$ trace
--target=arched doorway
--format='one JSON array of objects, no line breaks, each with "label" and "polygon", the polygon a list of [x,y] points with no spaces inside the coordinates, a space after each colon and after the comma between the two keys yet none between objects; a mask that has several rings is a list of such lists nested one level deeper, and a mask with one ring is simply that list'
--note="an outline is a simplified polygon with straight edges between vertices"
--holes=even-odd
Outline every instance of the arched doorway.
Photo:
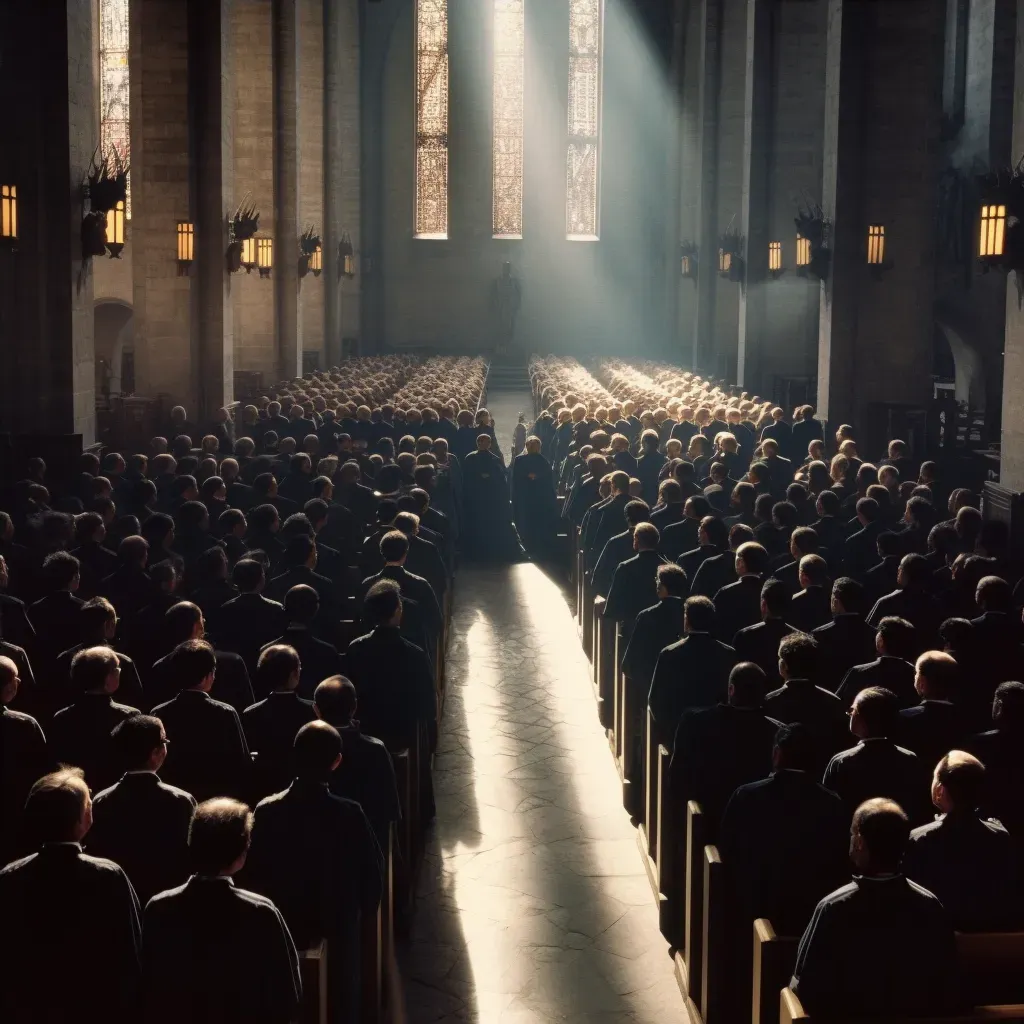
[{"label": "arched doorway", "polygon": [[94,332],[97,402],[104,405],[113,397],[119,397],[126,388],[125,362],[131,363],[133,347],[133,311],[130,304],[114,299],[103,299],[96,302],[94,308]]}]

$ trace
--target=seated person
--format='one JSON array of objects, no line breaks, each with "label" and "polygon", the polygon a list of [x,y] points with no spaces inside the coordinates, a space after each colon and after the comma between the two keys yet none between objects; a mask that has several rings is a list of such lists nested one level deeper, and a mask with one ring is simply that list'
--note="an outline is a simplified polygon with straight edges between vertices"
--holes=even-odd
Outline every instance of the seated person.
[{"label": "seated person", "polygon": [[300,659],[294,648],[281,644],[265,648],[259,658],[256,680],[259,692],[269,694],[265,699],[247,708],[241,718],[248,746],[254,760],[251,785],[252,792],[261,799],[286,788],[293,777],[292,750],[298,730],[316,717],[312,703],[300,698],[297,693],[301,671]]},{"label": "seated person", "polygon": [[967,741],[968,748],[986,766],[987,784],[983,806],[986,812],[998,818],[1016,839],[1024,835],[1024,683],[1015,681],[1003,682],[997,689],[992,707],[992,729],[977,735]]},{"label": "seated person", "polygon": [[875,660],[856,665],[849,669],[836,692],[842,702],[850,706],[859,691],[871,687],[881,687],[895,694],[901,708],[911,707],[918,699],[914,686],[915,672],[913,661],[916,644],[913,626],[906,620],[890,615],[879,622],[875,639],[875,649],[878,655]]},{"label": "seated person", "polygon": [[924,802],[927,769],[914,753],[896,745],[892,738],[898,725],[898,705],[893,694],[883,688],[868,688],[857,695],[850,710],[849,726],[851,734],[859,740],[856,745],[835,755],[826,769],[823,782],[826,787],[839,795],[850,814],[865,800],[873,796],[883,796],[894,800],[904,807],[913,820],[921,820],[926,813]]},{"label": "seated person", "polygon": [[296,1018],[302,990],[296,949],[282,914],[268,898],[234,885],[232,879],[245,865],[252,827],[252,815],[247,806],[224,797],[207,801],[198,807],[189,833],[189,858],[193,874],[185,884],[156,895],[147,905],[143,925],[143,974],[144,1020],[157,1024],[179,1024],[184,1021],[213,1020],[233,1024],[259,1020],[268,1024],[288,1024]]},{"label": "seated person", "polygon": [[361,918],[375,913],[381,899],[383,860],[369,822],[360,805],[329,792],[330,776],[342,761],[342,740],[335,728],[323,721],[305,724],[294,738],[294,780],[288,788],[261,801],[255,810],[251,845],[244,875],[253,889],[271,898],[280,910],[299,948],[308,948],[324,937],[328,940],[329,999],[334,1007],[347,1007],[346,1020],[358,1020],[359,939]]},{"label": "seated person", "polygon": [[931,800],[941,817],[912,831],[903,866],[906,876],[938,897],[947,911],[956,930],[962,932],[1016,931],[1024,928],[1024,906],[1022,902],[1022,869],[1019,855],[1010,836],[998,821],[981,819],[978,812],[986,781],[986,769],[978,759],[964,751],[954,750],[942,757],[935,769],[931,789]]},{"label": "seated person", "polygon": [[831,596],[832,620],[816,628],[812,634],[819,645],[820,685],[836,693],[847,672],[854,666],[871,661],[875,654],[876,630],[866,624],[864,589],[861,584],[849,577],[841,577],[833,584]]},{"label": "seated person", "polygon": [[[138,1024],[139,936],[139,902],[125,873],[113,862],[83,853],[81,844],[92,824],[92,803],[86,782],[79,768],[64,768],[37,781],[30,792],[24,812],[38,851],[0,870],[0,905],[4,908],[3,983],[0,987],[0,1019],[6,1022],[108,1021],[112,1024]],[[59,980],[54,977],[54,964],[60,964]]]},{"label": "seated person", "polygon": [[956,981],[956,951],[952,925],[939,899],[901,874],[900,865],[909,840],[909,823],[900,806],[889,799],[875,798],[864,802],[854,814],[851,829],[850,855],[857,872],[852,882],[825,897],[818,905],[801,940],[790,986],[813,1019],[936,1016],[954,1012],[959,1002]]},{"label": "seated person", "polygon": [[320,682],[314,693],[314,708],[318,718],[329,723],[337,730],[342,740],[342,762],[331,774],[329,781],[330,790],[337,795],[357,802],[364,810],[382,851],[388,850],[390,826],[400,820],[400,805],[393,762],[384,744],[377,738],[363,733],[359,722],[355,717],[358,706],[355,686],[343,676],[337,675]]},{"label": "seated person", "polygon": [[967,732],[964,709],[954,704],[952,699],[957,690],[960,673],[958,664],[952,656],[942,651],[928,651],[918,657],[915,666],[915,689],[921,698],[920,704],[900,711],[898,726],[898,738],[900,743],[917,754],[927,767],[936,763],[951,750],[961,746]]},{"label": "seated person", "polygon": [[165,729],[159,719],[141,714],[123,720],[114,729],[111,736],[115,760],[125,772],[118,783],[96,795],[93,804],[93,825],[86,845],[91,854],[113,860],[126,871],[142,905],[158,892],[183,882],[188,878],[187,847],[188,833],[196,803],[190,794],[162,782],[158,775],[168,752]]},{"label": "seated person", "polygon": [[739,660],[753,662],[761,668],[769,682],[769,691],[777,688],[782,682],[778,667],[779,642],[795,630],[785,621],[790,609],[790,591],[786,584],[775,578],[769,578],[761,588],[761,611],[762,621],[739,631],[731,641]]}]

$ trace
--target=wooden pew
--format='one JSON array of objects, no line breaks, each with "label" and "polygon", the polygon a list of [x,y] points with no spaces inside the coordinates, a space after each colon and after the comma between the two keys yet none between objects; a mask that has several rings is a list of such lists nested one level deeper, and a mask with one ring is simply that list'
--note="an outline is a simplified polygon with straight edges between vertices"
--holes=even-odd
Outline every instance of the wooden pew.
[{"label": "wooden pew", "polygon": [[316,946],[299,952],[300,973],[303,991],[299,1016],[300,1024],[328,1024],[327,947],[326,940],[321,940]]},{"label": "wooden pew", "polygon": [[[977,1006],[967,1013],[950,1016],[901,1018],[845,1018],[841,1020],[830,1018],[830,1024],[880,1024],[983,1024],[996,1021],[1024,1021],[1024,1004],[1006,1004],[1004,1005],[985,1005]],[[780,998],[780,1024],[814,1024],[815,1019],[804,1009],[797,996],[788,987],[783,989]]]},{"label": "wooden pew", "polygon": [[729,983],[728,954],[730,901],[724,867],[717,846],[709,845],[703,847],[703,887],[701,940],[702,950],[702,972],[700,1017],[704,1024],[726,1024],[729,1017],[730,998],[727,989]]},{"label": "wooden pew", "polygon": [[383,1017],[383,919],[382,906],[379,906],[376,913],[364,916],[361,921],[360,952],[360,1008],[361,1024],[381,1024]]},{"label": "wooden pew", "polygon": [[610,619],[604,618],[605,599],[599,596],[594,599],[594,659],[595,683],[599,699],[600,722],[611,735],[612,750],[615,751],[615,677],[616,673],[615,652],[616,623]]},{"label": "wooden pew", "polygon": [[680,875],[674,856],[672,846],[673,824],[669,770],[671,757],[670,753],[660,742],[657,746],[656,774],[655,779],[657,812],[656,851],[655,858],[657,869],[659,900],[659,922],[662,933],[676,946],[681,946],[684,936],[677,930],[673,931],[674,921],[672,917],[674,906],[678,903],[677,880]]},{"label": "wooden pew", "polygon": [[678,898],[674,895],[669,897],[669,913],[672,923],[669,936],[670,942],[678,935],[681,925],[684,938],[680,949],[676,938],[676,976],[688,1005],[699,1014],[703,992],[704,851],[708,823],[699,802],[690,800],[687,805],[685,848],[677,863],[684,874],[682,890]]},{"label": "wooden pew", "polygon": [[[596,661],[594,643],[594,604],[595,598],[589,574],[583,572],[583,608],[582,634],[584,651],[592,664]],[[581,551],[581,569],[583,556]]]},{"label": "wooden pew", "polygon": [[779,1024],[779,992],[787,986],[793,972],[799,941],[799,936],[778,936],[769,920],[763,918],[753,921],[753,960],[751,1024]]},{"label": "wooden pew", "polygon": [[612,730],[614,737],[613,754],[615,758],[616,768],[623,785],[623,805],[628,807],[625,788],[628,780],[628,759],[626,755],[628,748],[626,734],[626,706],[625,679],[620,668],[625,648],[622,623],[617,623],[615,630],[613,656],[613,723]]},{"label": "wooden pew", "polygon": [[658,836],[658,745],[654,737],[653,720],[648,710],[644,722],[643,753],[643,772],[641,784],[641,818],[638,828],[638,842],[655,898],[660,903],[661,895],[657,868]]},{"label": "wooden pew", "polygon": [[414,774],[410,750],[406,749],[391,754],[395,771],[400,807],[402,817],[398,825],[398,862],[396,866],[394,882],[395,915],[402,924],[411,913],[414,900],[413,877],[413,855],[415,847],[415,827],[413,795],[412,791]]}]

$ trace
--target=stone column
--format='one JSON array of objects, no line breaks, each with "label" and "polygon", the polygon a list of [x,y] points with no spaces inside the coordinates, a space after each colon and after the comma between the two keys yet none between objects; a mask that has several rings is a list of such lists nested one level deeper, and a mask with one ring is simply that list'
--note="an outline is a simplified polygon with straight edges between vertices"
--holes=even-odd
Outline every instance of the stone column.
[{"label": "stone column", "polygon": [[184,404],[194,416],[198,395],[193,385],[191,306],[192,277],[179,274],[176,259],[176,223],[195,221],[190,196],[190,156],[192,145],[190,129],[189,22],[188,5],[178,0],[135,0],[131,5],[131,148],[133,211],[130,245],[132,252],[136,391],[142,395],[168,394],[172,402]]},{"label": "stone column", "polygon": [[196,239],[195,248],[195,276],[196,294],[193,360],[200,415],[209,420],[217,409],[233,399],[234,327],[230,275],[226,272],[225,254],[228,243],[227,219],[233,212],[232,198],[234,175],[234,86],[231,39],[232,0],[189,0],[189,26],[196,176],[195,181]]},{"label": "stone column", "polygon": [[[906,432],[906,412],[922,408],[929,399],[933,336],[935,154],[940,130],[943,11],[931,0],[904,0],[895,4],[856,0],[829,0],[826,55],[823,191],[823,209],[834,219],[832,268],[829,280],[823,283],[819,330],[818,410],[833,425],[848,421],[860,427],[862,457],[877,458],[889,432]],[[875,273],[866,264],[868,226],[884,225],[886,267]]]},{"label": "stone column", "polygon": [[10,19],[0,69],[0,105],[4,111],[7,143],[0,161],[0,183],[16,185],[18,202],[18,239],[15,246],[0,246],[0,430],[28,434],[80,434],[86,444],[95,438],[95,403],[92,264],[82,259],[80,233],[83,210],[83,185],[98,142],[98,87],[95,77],[96,15],[91,0],[53,0],[19,5],[17,19]]},{"label": "stone column", "polygon": [[297,0],[272,0],[272,37],[275,233],[276,248],[274,276],[277,347],[280,379],[289,379],[302,373],[302,325],[299,317],[297,257],[298,238],[300,233],[298,211],[299,190],[298,103],[298,5]]}]

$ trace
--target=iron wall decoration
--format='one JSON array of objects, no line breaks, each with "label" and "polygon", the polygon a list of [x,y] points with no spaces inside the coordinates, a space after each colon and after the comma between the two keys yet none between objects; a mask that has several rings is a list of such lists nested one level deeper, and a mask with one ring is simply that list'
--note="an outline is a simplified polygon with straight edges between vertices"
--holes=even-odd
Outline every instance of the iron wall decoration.
[{"label": "iron wall decoration", "polygon": [[831,230],[831,223],[826,217],[820,205],[805,199],[798,206],[797,214],[794,220],[798,238],[809,243],[809,258],[805,264],[798,258],[797,272],[802,276],[812,276],[823,282],[828,278],[831,256],[829,245]]},{"label": "iron wall decoration", "polygon": [[984,271],[994,269],[1016,273],[1019,281],[1024,267],[1024,230],[1021,223],[1024,218],[1024,157],[1015,166],[998,169],[978,176],[979,196],[977,257]]},{"label": "iron wall decoration", "polygon": [[225,255],[228,273],[235,273],[243,266],[243,243],[254,239],[259,227],[260,214],[253,201],[247,192],[235,213],[229,228],[229,244]]},{"label": "iron wall decoration", "polygon": [[719,274],[730,281],[738,283],[744,281],[745,263],[743,256],[743,236],[738,232],[733,230],[731,224],[729,229],[719,237]]},{"label": "iron wall decoration", "polygon": [[315,231],[314,226],[310,225],[299,238],[298,276],[303,279],[312,269],[314,276],[319,276],[320,270],[318,255],[321,251],[321,238]]},{"label": "iron wall decoration", "polygon": [[84,191],[89,202],[90,211],[84,214],[81,227],[82,259],[86,260],[109,253],[111,258],[119,258],[124,246],[123,234],[108,243],[107,236],[108,212],[117,210],[120,203],[123,211],[127,195],[129,163],[114,149],[97,161],[98,153],[94,155]]},{"label": "iron wall decoration", "polygon": [[696,283],[699,271],[699,251],[697,245],[690,240],[686,240],[680,244],[680,268],[681,276]]}]

